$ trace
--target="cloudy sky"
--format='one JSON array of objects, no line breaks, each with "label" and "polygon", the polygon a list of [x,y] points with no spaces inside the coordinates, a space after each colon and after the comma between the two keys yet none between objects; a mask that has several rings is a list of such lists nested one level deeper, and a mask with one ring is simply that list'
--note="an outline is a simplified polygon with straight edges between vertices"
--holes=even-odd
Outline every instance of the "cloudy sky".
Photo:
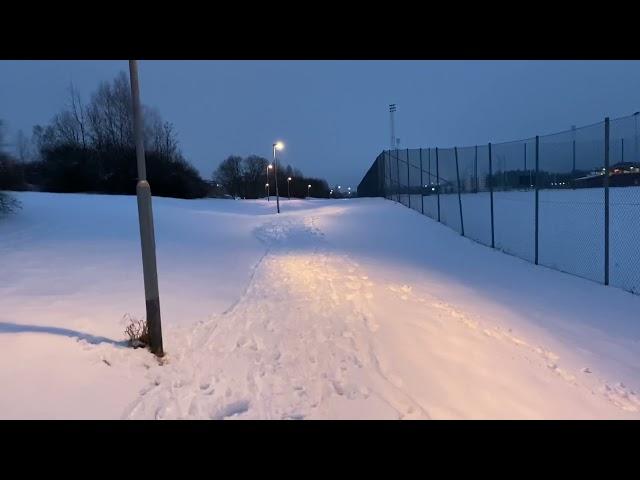
[{"label": "cloudy sky", "polygon": [[[463,146],[530,137],[601,121],[606,115],[615,118],[640,110],[640,61],[242,61],[140,61],[141,96],[143,103],[157,107],[165,119],[174,122],[184,154],[207,178],[222,159],[231,154],[247,155],[254,153],[269,157],[274,139],[285,141],[283,161],[301,169],[305,174],[324,177],[329,183],[356,186],[375,157],[390,141],[388,103],[397,103],[396,132],[402,147]],[[9,141],[19,129],[29,132],[34,124],[44,124],[65,105],[67,85],[72,81],[87,99],[101,80],[110,80],[121,70],[128,72],[127,60],[119,61],[0,61],[0,117],[7,125]]]}]

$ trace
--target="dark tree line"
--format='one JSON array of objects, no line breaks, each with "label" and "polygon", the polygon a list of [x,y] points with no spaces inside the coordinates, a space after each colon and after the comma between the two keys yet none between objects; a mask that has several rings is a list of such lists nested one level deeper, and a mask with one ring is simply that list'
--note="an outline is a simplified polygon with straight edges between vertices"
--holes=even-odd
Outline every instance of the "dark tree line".
[{"label": "dark tree line", "polygon": [[[221,185],[228,194],[237,197],[251,199],[266,197],[267,169],[270,162],[261,156],[251,155],[244,158],[233,155],[222,161],[213,174],[213,183]],[[288,197],[288,186],[292,198],[306,198],[309,184],[311,197],[328,198],[330,190],[326,180],[304,176],[300,170],[293,168],[289,165],[285,166],[280,165],[277,173],[278,177],[279,193],[281,197]],[[274,169],[270,169],[268,174],[270,195],[276,195]],[[287,178],[292,178],[289,183]]]},{"label": "dark tree line", "polygon": [[[103,82],[93,94],[86,105],[73,85],[69,89],[66,108],[54,116],[48,126],[35,125],[30,141],[20,131],[16,140],[19,159],[14,159],[5,154],[0,182],[0,188],[16,190],[34,189],[55,192],[88,192],[118,194],[134,194],[137,180],[137,169],[129,79],[122,71],[112,82]],[[154,195],[187,198],[203,197],[208,193],[209,185],[200,176],[197,170],[185,160],[178,146],[177,136],[172,124],[164,120],[156,109],[143,106],[143,113],[147,176]]]},{"label": "dark tree line", "polygon": [[[65,108],[53,117],[48,125],[34,125],[30,138],[19,131],[14,142],[16,157],[3,152],[0,144],[0,190],[35,190],[66,193],[83,192],[118,194],[134,194],[137,181],[137,167],[131,108],[131,94],[128,76],[123,71],[111,81],[102,82],[86,103],[72,84],[69,89]],[[143,126],[147,176],[154,195],[184,198],[231,195],[248,199],[264,197],[268,159],[254,155],[244,158],[232,156],[223,161],[214,173],[212,182],[203,181],[196,169],[185,160],[178,146],[177,135],[172,124],[164,120],[156,109],[143,106]],[[281,197],[287,197],[287,178],[293,178],[289,184],[291,196],[301,198],[307,197],[307,186],[311,184],[310,195],[316,197],[329,197],[329,185],[322,179],[305,177],[299,170],[287,166],[279,169],[278,180]],[[270,194],[275,195],[274,171],[269,170]]]}]

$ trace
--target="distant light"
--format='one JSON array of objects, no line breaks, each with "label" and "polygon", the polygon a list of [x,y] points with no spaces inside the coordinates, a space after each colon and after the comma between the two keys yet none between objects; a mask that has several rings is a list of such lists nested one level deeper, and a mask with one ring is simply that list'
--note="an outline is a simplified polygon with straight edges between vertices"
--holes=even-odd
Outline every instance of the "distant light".
[{"label": "distant light", "polygon": [[269,183],[267,183],[266,182],[265,187],[268,187],[269,185]]},{"label": "distant light", "polygon": [[308,187],[309,188],[312,186],[309,184]]},{"label": "distant light", "polygon": [[435,187],[432,187],[432,191],[435,191]]},{"label": "distant light", "polygon": [[289,176],[287,180],[290,181],[293,179],[290,177]]},{"label": "distant light", "polygon": [[272,169],[273,167],[272,163],[271,165],[270,163],[268,166],[269,169]]},{"label": "distant light", "polygon": [[340,189],[342,187],[340,185],[336,188]]},{"label": "distant light", "polygon": [[282,150],[284,148],[284,144],[282,142],[278,141],[275,145],[275,149],[278,150]]}]

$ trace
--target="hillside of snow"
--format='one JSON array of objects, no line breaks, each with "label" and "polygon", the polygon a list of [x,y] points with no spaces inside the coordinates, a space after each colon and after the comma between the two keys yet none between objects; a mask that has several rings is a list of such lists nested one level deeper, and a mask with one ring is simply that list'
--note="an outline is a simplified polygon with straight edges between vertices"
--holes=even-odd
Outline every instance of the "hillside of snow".
[{"label": "hillside of snow", "polygon": [[23,210],[0,221],[0,418],[231,419],[330,419],[640,418],[640,296],[530,263],[481,245],[414,211],[384,199],[317,200],[281,200],[281,215],[276,215],[274,201],[188,200],[157,198],[153,200],[165,357],[160,363],[147,350],[127,348],[124,333],[127,317],[142,318],[145,312],[136,197],[37,193],[18,193]]}]

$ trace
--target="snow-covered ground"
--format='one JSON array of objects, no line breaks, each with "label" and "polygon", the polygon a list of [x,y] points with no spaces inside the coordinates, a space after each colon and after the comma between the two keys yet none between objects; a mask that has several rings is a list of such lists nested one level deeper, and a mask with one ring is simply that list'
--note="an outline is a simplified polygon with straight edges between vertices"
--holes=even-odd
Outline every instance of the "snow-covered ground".
[{"label": "snow-covered ground", "polygon": [[22,193],[23,210],[0,223],[0,418],[636,418],[640,418],[640,347],[640,296],[532,264],[485,247],[401,205],[381,199],[282,201],[282,215],[274,215],[275,202],[255,201],[153,199],[163,327],[166,356],[160,365],[148,351],[127,349],[124,342],[125,315],[143,317],[144,301],[135,197]]},{"label": "snow-covered ground", "polygon": [[[539,194],[539,263],[543,265],[599,282],[604,282],[604,190],[599,188],[542,190]],[[640,241],[640,187],[618,187],[610,189],[610,284],[640,294],[640,252],[637,247]],[[494,191],[495,248],[532,262],[535,257],[535,193],[531,191]],[[465,235],[485,245],[491,245],[490,193],[486,192],[461,194],[461,198]],[[461,233],[460,208],[457,194],[442,194],[440,198],[441,222]],[[424,200],[424,214],[437,220],[437,195],[425,196],[423,201],[420,195],[400,195],[399,200],[403,204],[421,213]]]}]

